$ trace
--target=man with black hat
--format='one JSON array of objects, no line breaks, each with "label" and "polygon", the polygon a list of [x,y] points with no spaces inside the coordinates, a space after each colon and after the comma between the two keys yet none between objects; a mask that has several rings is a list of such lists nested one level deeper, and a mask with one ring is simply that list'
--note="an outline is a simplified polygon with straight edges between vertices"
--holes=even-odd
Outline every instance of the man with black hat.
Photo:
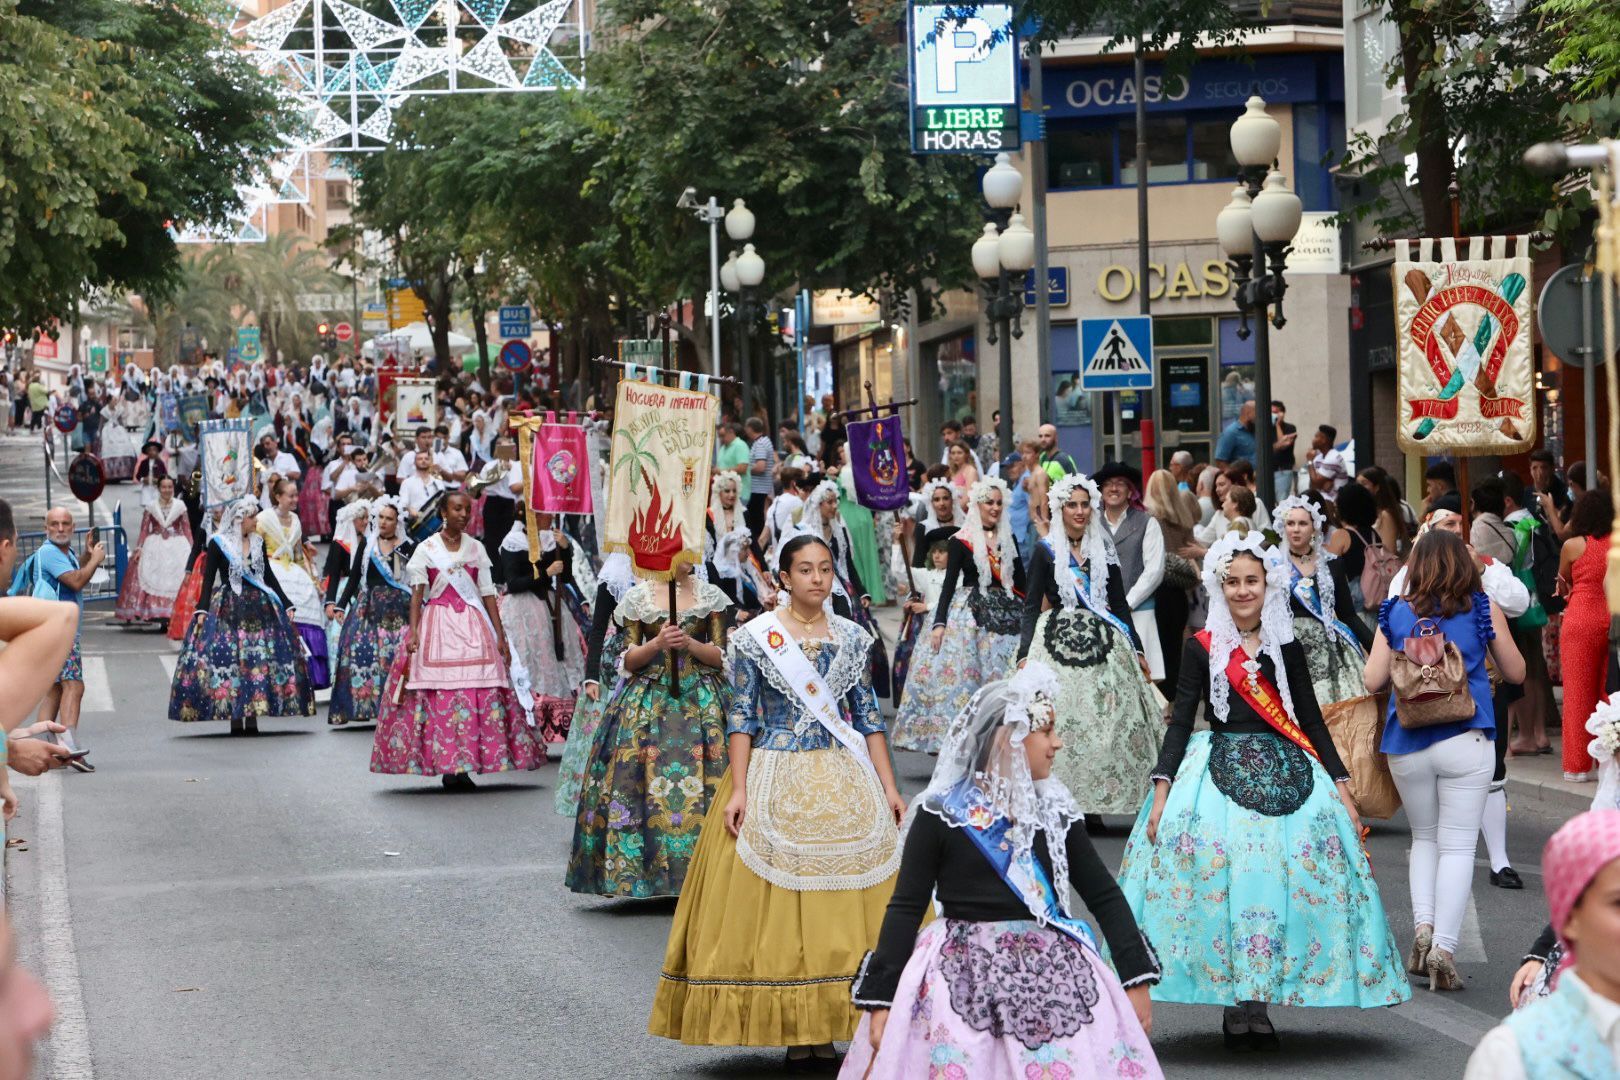
[{"label": "man with black hat", "polygon": [[143,508],[156,502],[158,497],[157,489],[159,481],[168,476],[167,468],[162,459],[163,446],[160,440],[153,438],[147,440],[142,447],[142,456],[135,466],[133,479],[141,488],[140,504]]},{"label": "man with black hat", "polygon": [[1134,467],[1111,461],[1093,474],[1102,496],[1102,521],[1114,542],[1135,628],[1141,641],[1152,679],[1157,681],[1165,679],[1164,661],[1158,635],[1154,596],[1164,577],[1165,552],[1163,535],[1157,520],[1140,507],[1141,475]]}]

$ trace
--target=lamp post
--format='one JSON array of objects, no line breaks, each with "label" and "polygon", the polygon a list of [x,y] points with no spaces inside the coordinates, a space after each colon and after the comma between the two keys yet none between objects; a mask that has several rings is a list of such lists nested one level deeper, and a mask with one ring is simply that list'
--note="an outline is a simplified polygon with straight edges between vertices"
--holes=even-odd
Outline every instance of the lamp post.
[{"label": "lamp post", "polygon": [[1253,95],[1230,131],[1231,148],[1239,165],[1240,186],[1233,189],[1231,201],[1216,217],[1217,239],[1233,270],[1236,302],[1242,317],[1238,337],[1250,336],[1249,315],[1255,315],[1256,475],[1261,491],[1274,490],[1274,426],[1270,420],[1271,395],[1269,332],[1286,324],[1281,303],[1287,287],[1284,275],[1285,260],[1301,221],[1302,209],[1299,197],[1289,190],[1281,172],[1274,167],[1281,145],[1280,124],[1266,112],[1265,100]]},{"label": "lamp post", "polygon": [[986,171],[981,186],[989,211],[982,235],[972,245],[972,263],[984,289],[986,319],[989,323],[988,344],[999,345],[999,406],[1002,419],[997,429],[999,456],[1013,450],[1012,360],[1010,338],[1022,338],[1023,278],[1035,264],[1035,236],[1016,209],[1023,191],[1023,179],[1004,153],[998,153],[991,168]]}]

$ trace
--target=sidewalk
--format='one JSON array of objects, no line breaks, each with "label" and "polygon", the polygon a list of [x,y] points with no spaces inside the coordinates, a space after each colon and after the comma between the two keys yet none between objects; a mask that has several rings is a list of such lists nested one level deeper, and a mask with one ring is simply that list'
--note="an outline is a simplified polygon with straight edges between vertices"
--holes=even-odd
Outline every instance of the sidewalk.
[{"label": "sidewalk", "polygon": [[1589,809],[1596,789],[1596,782],[1575,783],[1564,780],[1561,757],[1555,740],[1553,754],[1528,757],[1509,757],[1507,764],[1506,793],[1510,799],[1531,800],[1567,809],[1572,813]]}]

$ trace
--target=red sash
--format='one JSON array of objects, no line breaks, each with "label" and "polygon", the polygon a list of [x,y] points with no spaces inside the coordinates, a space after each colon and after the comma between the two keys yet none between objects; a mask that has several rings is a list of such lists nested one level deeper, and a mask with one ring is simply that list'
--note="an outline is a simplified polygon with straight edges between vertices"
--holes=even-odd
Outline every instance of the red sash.
[{"label": "red sash", "polygon": [[[1012,596],[1023,599],[1025,594],[1009,583],[1003,580],[1000,554],[999,549],[993,549],[988,552],[987,560],[990,568],[993,583],[1000,585]],[[975,551],[972,543],[957,535],[955,539],[970,552]]]},{"label": "red sash", "polygon": [[[1245,655],[1240,647],[1233,651],[1228,659],[1225,674],[1232,687],[1247,704],[1279,734],[1291,741],[1314,759],[1319,759],[1316,751],[1303,731],[1288,713],[1280,693],[1262,671],[1257,669],[1252,674],[1242,666]],[[1195,637],[1208,653],[1211,645],[1212,634],[1207,629],[1198,632]]]}]

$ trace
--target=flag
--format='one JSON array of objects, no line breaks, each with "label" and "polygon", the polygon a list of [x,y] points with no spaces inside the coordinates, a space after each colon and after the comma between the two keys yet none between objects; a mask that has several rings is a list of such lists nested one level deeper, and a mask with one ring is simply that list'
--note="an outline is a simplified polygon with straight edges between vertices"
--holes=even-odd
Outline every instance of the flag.
[{"label": "flag", "polygon": [[253,493],[253,461],[251,453],[250,422],[244,419],[231,420],[205,421],[200,425],[200,447],[203,501],[204,507],[213,507]]},{"label": "flag", "polygon": [[535,427],[530,472],[534,479],[529,488],[529,506],[533,511],[562,514],[589,514],[593,509],[588,464],[589,460],[584,429],[577,425],[542,422]]},{"label": "flag", "polygon": [[893,510],[907,505],[910,493],[902,425],[898,415],[847,423],[846,430],[850,464],[857,502],[871,510]]},{"label": "flag", "polygon": [[628,553],[639,576],[669,581],[680,564],[702,561],[717,399],[706,393],[657,386],[646,382],[621,380],[618,385],[614,412],[605,549]]}]

